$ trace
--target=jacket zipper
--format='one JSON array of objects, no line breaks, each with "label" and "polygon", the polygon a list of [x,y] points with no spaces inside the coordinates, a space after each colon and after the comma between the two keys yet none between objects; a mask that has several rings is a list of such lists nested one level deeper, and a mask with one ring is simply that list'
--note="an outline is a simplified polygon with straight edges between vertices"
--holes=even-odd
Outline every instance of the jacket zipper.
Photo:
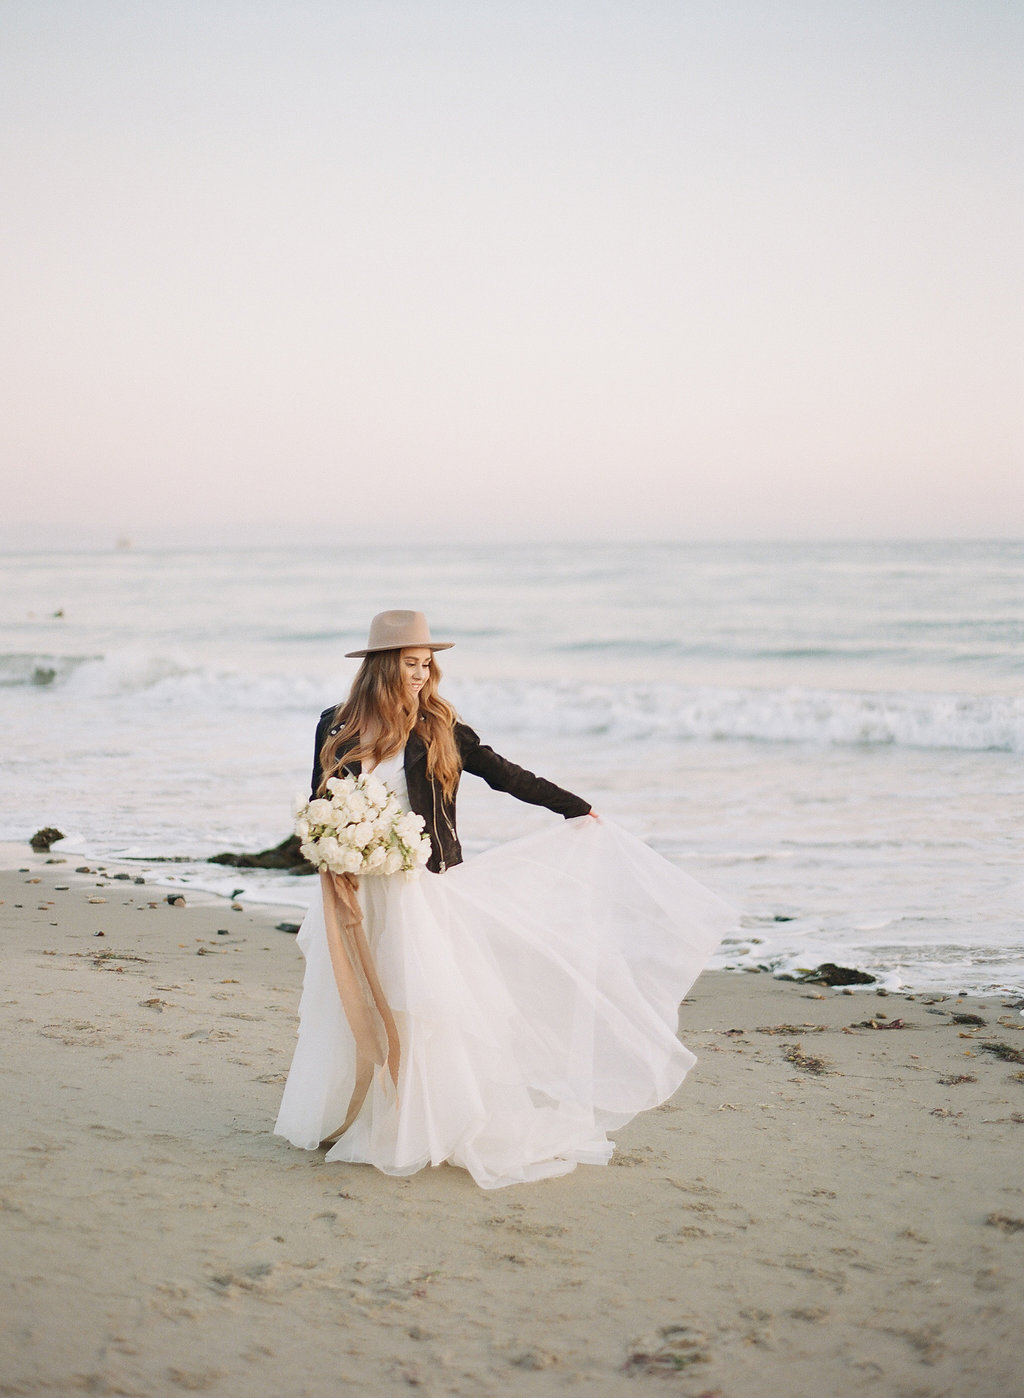
[{"label": "jacket zipper", "polygon": [[[434,829],[437,834],[439,827],[437,812],[437,788],[434,780],[430,778],[434,821]],[[443,856],[443,848],[439,872],[444,873],[446,869],[446,863]],[[448,823],[450,828],[450,821]]]}]

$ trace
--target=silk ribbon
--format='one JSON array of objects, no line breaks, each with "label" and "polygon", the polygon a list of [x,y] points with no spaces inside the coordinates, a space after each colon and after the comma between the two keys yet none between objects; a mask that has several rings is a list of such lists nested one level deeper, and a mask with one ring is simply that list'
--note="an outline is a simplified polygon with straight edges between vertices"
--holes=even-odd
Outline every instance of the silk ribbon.
[{"label": "silk ribbon", "polygon": [[325,926],[332,965],[342,1006],[355,1041],[356,1054],[354,1090],[342,1125],[320,1143],[329,1146],[346,1131],[358,1115],[372,1083],[375,1069],[386,1067],[397,1091],[400,1060],[400,1046],[396,1024],[380,983],[367,941],[358,894],[358,879],[350,874],[340,875],[321,870]]}]

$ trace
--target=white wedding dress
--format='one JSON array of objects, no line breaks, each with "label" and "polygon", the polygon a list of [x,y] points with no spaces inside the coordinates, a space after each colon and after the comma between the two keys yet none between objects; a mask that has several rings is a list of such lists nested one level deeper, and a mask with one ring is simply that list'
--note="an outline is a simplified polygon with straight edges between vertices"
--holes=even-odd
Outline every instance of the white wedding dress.
[{"label": "white wedding dress", "polygon": [[[377,1069],[360,1113],[327,1153],[327,1161],[368,1162],[387,1174],[406,1175],[444,1161],[465,1168],[482,1188],[494,1188],[566,1173],[580,1162],[604,1164],[614,1149],[606,1134],[670,1097],[696,1059],[677,1039],[678,1005],[736,915],[722,901],[638,840],[606,821],[584,816],[501,846],[443,873],[361,878],[359,894],[369,947],[399,1034],[401,1049],[397,1091],[386,1068]],[[342,1124],[353,1089],[356,1047],[340,1001],[326,937],[322,900],[316,897],[297,938],[306,960],[298,1040],[274,1131],[298,1147],[314,1149]],[[375,769],[407,807],[402,754]]]}]

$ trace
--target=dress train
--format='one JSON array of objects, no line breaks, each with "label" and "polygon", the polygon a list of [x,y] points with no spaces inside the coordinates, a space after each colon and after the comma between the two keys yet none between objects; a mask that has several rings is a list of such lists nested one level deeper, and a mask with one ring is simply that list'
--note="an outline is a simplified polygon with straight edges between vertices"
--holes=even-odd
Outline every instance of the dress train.
[{"label": "dress train", "polygon": [[[606,1163],[614,1149],[606,1134],[672,1095],[696,1059],[677,1039],[678,1005],[736,916],[726,904],[640,841],[607,821],[581,817],[489,851],[440,875],[363,877],[359,892],[370,949],[402,1043],[397,1092],[387,1069],[378,1069],[359,1115],[327,1153],[327,1161],[368,1162],[387,1174],[404,1175],[447,1161],[466,1169],[481,1187],[494,1188],[566,1173],[578,1163]],[[306,960],[298,1039],[275,1130],[297,1146],[313,1150],[341,1124],[354,1087],[355,1047],[340,1001],[328,951],[322,903],[317,897],[297,938]]]}]

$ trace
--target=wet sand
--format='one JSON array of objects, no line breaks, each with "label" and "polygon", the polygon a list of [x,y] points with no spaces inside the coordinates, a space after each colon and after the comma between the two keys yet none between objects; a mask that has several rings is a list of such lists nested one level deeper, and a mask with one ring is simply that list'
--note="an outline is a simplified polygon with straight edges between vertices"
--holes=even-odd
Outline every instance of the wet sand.
[{"label": "wet sand", "polygon": [[461,1171],[445,1166],[401,1181],[299,1151],[270,1134],[294,1039],[302,963],[293,937],[274,928],[299,914],[214,901],[171,908],[162,889],[73,872],[25,850],[0,880],[3,968],[3,1394],[399,1395],[672,1395],[759,1398],[876,1394],[892,1398],[1006,1398],[1021,1391],[1020,1335],[1024,1327],[1024,1018],[1006,1001],[830,991],[748,974],[707,973],[681,1009],[681,1034],[701,1059],[675,1098],[621,1131],[612,1165],[537,1184],[484,1193]]}]

